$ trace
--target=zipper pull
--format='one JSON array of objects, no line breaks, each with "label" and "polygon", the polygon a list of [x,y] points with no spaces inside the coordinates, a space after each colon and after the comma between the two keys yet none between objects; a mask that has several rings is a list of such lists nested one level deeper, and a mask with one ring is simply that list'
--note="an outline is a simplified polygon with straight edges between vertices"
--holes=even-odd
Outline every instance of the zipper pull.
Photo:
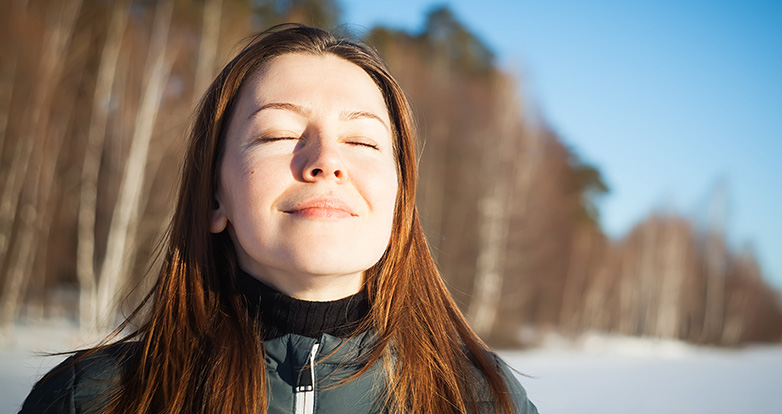
[{"label": "zipper pull", "polygon": [[307,367],[309,372],[300,372],[298,380],[296,390],[297,392],[314,391],[315,373],[314,369],[315,361],[319,347],[319,343],[317,341],[311,349],[309,357],[309,362]]},{"label": "zipper pull", "polygon": [[309,372],[300,371],[295,391],[295,414],[310,414],[314,413],[314,395],[315,373],[314,369],[315,361],[319,347],[319,343],[315,342],[310,352],[309,358],[308,369],[304,369]]}]

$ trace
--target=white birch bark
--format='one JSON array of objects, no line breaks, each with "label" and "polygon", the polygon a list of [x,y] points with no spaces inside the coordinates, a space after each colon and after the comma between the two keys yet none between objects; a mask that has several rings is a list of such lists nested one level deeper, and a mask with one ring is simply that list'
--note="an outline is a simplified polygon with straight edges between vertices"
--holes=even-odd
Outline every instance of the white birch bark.
[{"label": "white birch bark", "polygon": [[140,212],[142,190],[144,186],[145,172],[154,125],[174,59],[168,55],[168,30],[173,9],[173,1],[165,1],[158,4],[155,14],[152,37],[146,61],[144,89],[137,115],[128,157],[120,186],[119,195],[114,209],[107,242],[107,252],[101,268],[98,284],[97,301],[98,312],[101,316],[97,324],[99,330],[108,330],[113,323],[116,312],[116,307],[113,301],[126,275],[125,270],[130,264],[126,262],[128,249],[135,248],[134,244]]},{"label": "white birch bark", "polygon": [[[40,174],[40,161],[33,162],[34,148],[42,146],[46,139],[54,92],[62,74],[64,61],[64,55],[72,38],[75,23],[81,7],[81,0],[64,3],[61,9],[52,9],[48,17],[54,21],[52,30],[48,32],[44,42],[40,64],[40,82],[37,86],[29,111],[30,117],[26,122],[30,127],[31,134],[21,138],[5,187],[0,204],[0,233],[9,234],[18,213],[20,224],[16,242],[18,246],[16,258],[10,263],[5,285],[2,292],[2,303],[0,313],[0,325],[7,329],[11,326],[19,308],[26,276],[25,271],[30,265],[30,258],[34,256],[37,217],[36,204]],[[34,188],[28,190],[31,201],[19,209],[19,202],[25,189],[22,185],[29,179]],[[11,243],[0,243],[0,269],[4,266]],[[32,164],[32,176],[27,176]]]},{"label": "white birch bark", "polygon": [[[11,111],[11,102],[15,81],[14,83],[17,65],[17,61],[15,56],[10,56],[3,64],[3,71],[0,86],[0,155],[4,151],[7,133],[8,123],[8,116]],[[0,234],[0,243],[3,243],[4,234]],[[0,175],[2,172],[2,168],[0,168]]]},{"label": "white birch bark", "polygon": [[727,271],[727,253],[722,239],[714,234],[707,236],[705,257],[706,263],[706,285],[705,308],[703,332],[701,340],[712,342],[721,337],[723,326],[724,300],[725,279]]},{"label": "white birch bark", "polygon": [[[8,296],[4,298],[0,319],[1,323],[6,326],[10,325],[17,317],[31,278],[36,256],[45,261],[46,253],[48,246],[48,234],[54,214],[54,209],[50,202],[53,191],[53,185],[59,157],[64,139],[64,125],[57,131],[47,131],[46,137],[38,138],[46,143],[44,150],[37,154],[33,161],[33,174],[29,177],[30,183],[27,196],[28,202],[21,207],[22,219],[17,236],[19,240],[16,258],[11,263],[8,275]],[[67,124],[67,120],[63,120],[63,124]]]},{"label": "white birch bark", "polygon": [[584,295],[584,316],[580,325],[581,330],[604,330],[610,326],[612,308],[610,307],[611,299],[608,294],[612,271],[611,264],[611,258],[604,252],[601,257],[596,258],[598,265],[596,269],[592,271],[592,280],[587,285],[587,289]]},{"label": "white birch bark", "polygon": [[638,311],[639,292],[638,263],[638,249],[625,246],[623,251],[620,256],[620,273],[619,322],[618,324],[620,333],[632,335],[636,335],[638,330],[638,319],[637,315]]},{"label": "white birch bark", "polygon": [[[7,68],[8,74],[4,71],[2,75],[2,89],[0,89],[0,100],[2,100],[2,106],[0,109],[0,156],[1,158],[5,150],[6,137],[8,132],[8,117],[11,111],[12,98],[17,64],[16,56],[11,56],[4,63],[4,69]],[[10,228],[4,231],[7,225],[4,222],[4,218],[3,213],[0,213],[0,270],[3,267],[5,254],[10,243]],[[5,192],[5,186],[3,186],[3,191],[0,195],[0,210],[2,208]],[[7,170],[0,164],[0,179],[5,176]]]},{"label": "white birch bark", "polygon": [[[487,179],[486,190],[479,202],[479,250],[476,263],[473,297],[468,309],[467,315],[472,327],[479,335],[486,336],[491,334],[497,320],[502,286],[503,268],[511,217],[510,210],[516,176],[513,160],[508,158],[516,154],[516,142],[520,139],[519,116],[520,107],[514,95],[516,88],[501,81],[496,104],[497,112],[497,141],[486,142],[480,174]],[[531,161],[526,155],[522,161],[521,170],[532,167],[526,163]]]},{"label": "white birch bark", "polygon": [[709,205],[709,228],[707,232],[705,243],[706,287],[704,326],[701,341],[715,341],[722,337],[724,309],[725,283],[728,267],[728,254],[724,236],[724,231],[727,214],[727,190],[723,182],[715,190]]},{"label": "white birch bark", "polygon": [[661,285],[657,320],[655,332],[656,336],[667,338],[678,338],[680,330],[681,314],[680,307],[681,303],[682,285],[685,275],[687,263],[686,256],[687,250],[687,239],[680,222],[676,221],[666,223],[663,229],[661,248],[662,257],[659,277]]},{"label": "white birch bark", "polygon": [[[12,244],[10,238],[14,223],[16,219],[18,205],[21,195],[24,180],[28,173],[30,162],[35,144],[35,141],[31,134],[23,137],[19,140],[14,150],[14,156],[3,186],[3,191],[0,197],[0,234],[4,238],[0,245],[0,270],[4,267],[8,252]],[[37,118],[40,112],[34,110],[31,120],[35,122],[39,121]],[[35,106],[34,102],[31,106]]]},{"label": "white birch bark", "polygon": [[34,206],[29,204],[22,207],[20,214],[20,230],[17,236],[18,241],[17,244],[16,254],[9,266],[4,287],[2,294],[2,304],[0,308],[0,328],[5,331],[11,330],[15,319],[22,301],[26,271],[29,266],[27,259],[32,256],[32,250],[34,245],[35,229],[35,225],[37,217],[37,212]]},{"label": "white birch bark", "polygon": [[738,273],[737,277],[745,280],[744,288],[733,289],[726,302],[725,318],[723,324],[722,336],[720,342],[727,345],[736,346],[740,344],[744,338],[745,324],[751,323],[751,315],[757,314],[757,304],[754,296],[758,293],[758,286],[763,286],[762,275],[751,249],[746,247],[738,255],[736,268]]},{"label": "white birch bark", "polygon": [[214,71],[217,54],[221,24],[222,0],[206,0],[204,4],[204,10],[201,34],[201,41],[199,47],[199,55],[196,69],[194,87],[194,100],[197,100],[205,91],[214,76]]},{"label": "white birch bark", "polygon": [[587,313],[588,309],[588,301],[584,299],[585,288],[588,278],[593,238],[589,230],[580,229],[575,234],[564,287],[563,296],[560,313],[560,326],[568,330],[575,331],[582,327],[583,321],[583,313]]},{"label": "white birch bark", "polygon": [[106,134],[112,92],[123,35],[127,24],[131,1],[125,0],[114,5],[106,39],[102,51],[93,97],[93,102],[80,184],[80,199],[78,217],[77,271],[79,285],[79,317],[80,327],[84,330],[90,330],[97,320],[96,297],[96,281],[95,266],[96,260],[95,237],[95,228],[97,208],[98,180]]},{"label": "white birch bark", "polygon": [[642,227],[640,253],[640,258],[638,272],[638,282],[639,300],[637,304],[639,313],[641,317],[639,326],[637,326],[638,331],[633,334],[638,335],[647,335],[651,333],[654,326],[656,298],[657,296],[656,281],[658,260],[657,262],[659,241],[659,220],[654,219],[648,222]]}]

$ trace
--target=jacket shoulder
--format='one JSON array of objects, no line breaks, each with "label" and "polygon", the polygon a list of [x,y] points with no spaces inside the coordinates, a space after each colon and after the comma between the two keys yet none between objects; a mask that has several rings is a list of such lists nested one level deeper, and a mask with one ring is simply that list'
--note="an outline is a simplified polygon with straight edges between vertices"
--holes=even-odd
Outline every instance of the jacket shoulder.
[{"label": "jacket shoulder", "polygon": [[497,362],[501,368],[503,376],[509,390],[512,394],[515,405],[519,414],[538,414],[538,411],[535,405],[528,399],[526,391],[513,373],[510,367],[505,362],[498,358],[496,358]]},{"label": "jacket shoulder", "polygon": [[[512,369],[500,358],[496,354],[492,353],[496,369],[504,379],[507,390],[516,409],[515,413],[524,414],[538,414],[536,406],[528,399],[526,391],[518,380]],[[478,390],[478,402],[481,407],[481,413],[494,413],[496,408],[494,397],[491,392],[488,383],[483,379],[483,376],[476,367],[474,372],[480,385]]]},{"label": "jacket shoulder", "polygon": [[92,351],[81,351],[69,357],[46,374],[36,384],[23,403],[20,414],[56,414],[65,413],[70,414],[99,412],[101,407],[106,403],[117,386],[123,375],[130,366],[136,346],[132,343],[123,343]]}]

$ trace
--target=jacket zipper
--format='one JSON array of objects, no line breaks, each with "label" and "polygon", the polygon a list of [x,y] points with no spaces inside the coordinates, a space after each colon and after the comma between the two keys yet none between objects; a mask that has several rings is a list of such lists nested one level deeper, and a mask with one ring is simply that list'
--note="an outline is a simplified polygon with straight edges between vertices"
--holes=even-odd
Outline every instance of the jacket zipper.
[{"label": "jacket zipper", "polygon": [[314,368],[316,355],[319,348],[319,343],[315,342],[311,349],[309,357],[309,372],[301,372],[299,375],[298,383],[295,389],[295,414],[314,414],[315,386],[315,372]]}]

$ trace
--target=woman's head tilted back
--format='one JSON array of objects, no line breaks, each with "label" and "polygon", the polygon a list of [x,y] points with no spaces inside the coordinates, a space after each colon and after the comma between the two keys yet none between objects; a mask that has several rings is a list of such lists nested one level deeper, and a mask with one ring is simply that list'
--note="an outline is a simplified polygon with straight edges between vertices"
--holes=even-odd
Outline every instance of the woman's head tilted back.
[{"label": "woman's head tilted back", "polygon": [[[226,66],[206,93],[196,114],[172,231],[172,246],[191,259],[189,265],[223,268],[235,259],[243,270],[290,295],[307,298],[308,287],[301,282],[308,275],[323,275],[322,283],[352,286],[342,297],[359,290],[362,279],[354,277],[378,262],[388,246],[396,258],[409,239],[415,200],[415,159],[413,122],[405,96],[375,52],[360,43],[339,39],[322,30],[292,25],[259,37]],[[308,296],[315,300],[336,299],[328,296]],[[197,246],[196,252],[184,252]]]}]

